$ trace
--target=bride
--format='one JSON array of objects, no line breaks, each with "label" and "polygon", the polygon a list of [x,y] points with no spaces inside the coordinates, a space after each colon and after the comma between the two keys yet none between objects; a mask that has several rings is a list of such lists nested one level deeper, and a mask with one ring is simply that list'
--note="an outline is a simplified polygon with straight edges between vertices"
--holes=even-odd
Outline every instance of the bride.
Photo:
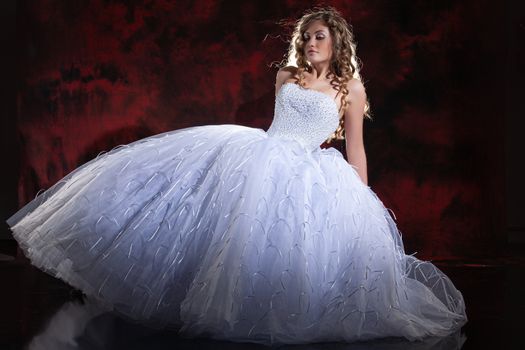
[{"label": "bride", "polygon": [[[209,125],[170,131],[111,150],[76,169],[7,220],[13,234],[32,264],[81,290],[91,299],[124,316],[153,327],[174,328],[184,335],[269,344],[362,340],[395,336],[414,340],[456,332],[466,321],[464,299],[447,276],[433,265],[405,254],[399,232],[387,209],[367,184],[366,158],[363,143],[363,119],[369,115],[365,89],[360,78],[352,33],[345,19],[334,8],[316,8],[299,18],[289,49],[289,64],[277,72],[274,119],[268,131],[236,125]],[[322,142],[345,137],[348,160],[333,148],[320,149]]]}]

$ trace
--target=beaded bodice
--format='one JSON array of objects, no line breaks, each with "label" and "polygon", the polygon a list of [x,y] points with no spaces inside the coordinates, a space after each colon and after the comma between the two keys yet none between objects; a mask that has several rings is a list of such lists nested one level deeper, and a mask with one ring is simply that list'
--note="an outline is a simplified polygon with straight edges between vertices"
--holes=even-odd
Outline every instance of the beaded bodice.
[{"label": "beaded bodice", "polygon": [[273,136],[296,140],[308,148],[317,148],[336,130],[339,120],[337,106],[334,99],[322,92],[316,90],[304,88],[294,83],[284,83],[276,95],[274,117],[273,121],[267,132],[269,136]]}]

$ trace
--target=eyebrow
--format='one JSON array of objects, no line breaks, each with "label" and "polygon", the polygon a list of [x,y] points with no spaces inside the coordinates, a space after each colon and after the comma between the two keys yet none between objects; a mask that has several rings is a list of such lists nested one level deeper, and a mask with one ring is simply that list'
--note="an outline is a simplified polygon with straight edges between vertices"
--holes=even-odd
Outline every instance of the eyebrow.
[{"label": "eyebrow", "polygon": [[[317,30],[317,31],[313,33],[316,34],[320,32],[323,33],[325,33],[325,31],[321,29],[322,30]],[[307,31],[303,32],[306,34],[311,34]]]}]

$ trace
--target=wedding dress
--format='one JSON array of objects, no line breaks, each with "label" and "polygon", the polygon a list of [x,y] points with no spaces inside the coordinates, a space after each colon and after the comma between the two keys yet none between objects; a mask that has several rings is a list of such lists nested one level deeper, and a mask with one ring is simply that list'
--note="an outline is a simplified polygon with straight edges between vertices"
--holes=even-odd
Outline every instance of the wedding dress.
[{"label": "wedding dress", "polygon": [[20,210],[8,220],[14,236],[32,264],[77,288],[123,315],[155,327],[174,327],[184,335],[269,344],[332,341],[351,341],[394,336],[415,340],[430,336],[444,336],[458,330],[466,321],[464,299],[449,278],[432,264],[405,254],[400,234],[388,210],[372,190],[361,181],[355,169],[334,148],[322,149],[318,146],[338,127],[338,113],[335,101],[326,94],[286,82],[276,96],[274,119],[268,131],[236,125],[207,125],[171,131],[116,148],[81,166]]}]

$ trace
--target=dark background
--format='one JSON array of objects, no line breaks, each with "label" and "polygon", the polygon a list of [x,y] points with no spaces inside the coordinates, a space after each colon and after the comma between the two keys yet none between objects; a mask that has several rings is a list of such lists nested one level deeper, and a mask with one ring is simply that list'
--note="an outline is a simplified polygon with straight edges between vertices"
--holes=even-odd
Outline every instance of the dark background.
[{"label": "dark background", "polygon": [[[24,204],[79,165],[112,147],[165,131],[196,125],[234,123],[266,129],[272,122],[275,72],[270,63],[283,59],[288,31],[277,23],[283,19],[295,19],[317,2],[293,1],[160,1],[60,0],[2,1],[3,31],[2,138],[5,163],[2,172],[1,218],[6,219]],[[434,259],[490,257],[504,254],[509,244],[525,243],[525,208],[523,150],[524,111],[525,9],[520,1],[441,0],[379,1],[324,1],[340,10],[353,26],[363,67],[362,72],[375,120],[364,124],[370,186],[395,214],[409,254],[418,251],[417,257]],[[0,239],[11,239],[7,226],[3,223]]]}]

